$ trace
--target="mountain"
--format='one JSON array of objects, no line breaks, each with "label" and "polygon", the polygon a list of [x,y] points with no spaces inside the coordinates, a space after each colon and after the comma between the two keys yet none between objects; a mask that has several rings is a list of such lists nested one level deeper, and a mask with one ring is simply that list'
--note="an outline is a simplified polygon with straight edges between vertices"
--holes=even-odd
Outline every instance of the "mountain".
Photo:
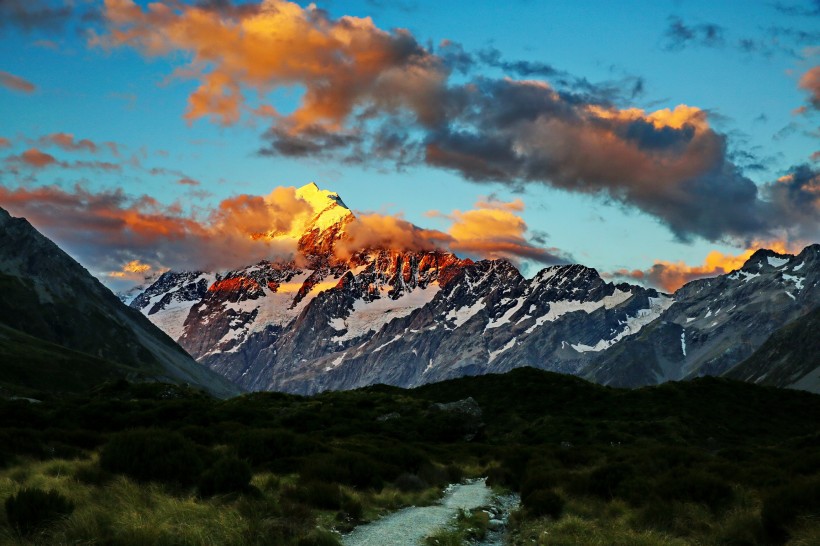
[{"label": "mountain", "polygon": [[[79,264],[22,218],[14,218],[0,207],[0,353],[5,356],[1,379],[13,386],[51,390],[81,390],[113,377],[190,383],[219,396],[237,395],[241,391],[228,381],[198,364],[168,336],[139,313],[128,307]],[[67,378],[65,384],[58,381],[60,376]]]},{"label": "mountain", "polygon": [[338,195],[309,184],[296,192],[315,212],[287,234],[271,234],[272,238],[298,235],[300,256],[290,262],[263,262],[228,272],[167,272],[130,303],[173,337],[200,362],[250,390],[283,390],[306,393],[329,389],[346,389],[379,382],[409,386],[460,376],[501,371],[527,365],[578,374],[596,354],[641,329],[673,302],[669,297],[641,286],[606,283],[594,269],[576,265],[547,267],[532,279],[525,279],[509,261],[472,262],[441,250],[407,251],[402,249],[364,248],[340,258],[334,250],[355,218]]},{"label": "mountain", "polygon": [[820,306],[774,332],[764,344],[747,359],[730,370],[725,376],[734,379],[766,385],[782,387],[790,387],[820,393],[820,328]]},{"label": "mountain", "polygon": [[766,341],[773,332],[817,307],[820,302],[820,244],[807,247],[796,256],[761,249],[754,253],[739,270],[713,278],[693,281],[680,288],[673,296],[675,301],[656,321],[640,333],[603,354],[590,366],[585,375],[596,382],[614,386],[640,386],[707,375],[722,375],[747,358]]},{"label": "mountain", "polygon": [[279,390],[301,393],[354,388],[377,383],[408,387],[469,375],[503,372],[524,366],[584,376],[602,384],[637,386],[700,376],[724,374],[759,348],[772,332],[818,305],[818,245],[807,247],[798,257],[762,250],[754,254],[740,270],[719,277],[691,282],[672,295],[626,283],[614,284],[603,279],[596,270],[577,264],[546,267],[528,280],[507,260],[470,261],[441,250],[414,251],[377,247],[338,252],[356,218],[338,195],[309,184],[296,192],[313,210],[286,233],[270,232],[269,237],[298,239],[299,255],[287,263],[266,261],[227,272],[167,272],[130,303],[175,339],[200,362],[249,390]]}]

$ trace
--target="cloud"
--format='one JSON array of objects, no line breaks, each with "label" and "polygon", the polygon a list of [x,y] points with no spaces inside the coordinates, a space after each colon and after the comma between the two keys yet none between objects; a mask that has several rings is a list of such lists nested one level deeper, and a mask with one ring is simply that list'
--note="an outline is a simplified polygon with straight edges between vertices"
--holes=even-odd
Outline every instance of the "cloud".
[{"label": "cloud", "polygon": [[473,210],[462,211],[456,210],[446,215],[431,210],[427,216],[444,218],[452,222],[447,232],[451,239],[447,247],[455,253],[481,259],[507,259],[518,265],[523,259],[545,264],[567,263],[568,259],[561,251],[555,248],[546,248],[532,244],[525,236],[528,230],[526,223],[516,213],[524,210],[524,202],[519,199],[509,202],[490,198],[478,200]]},{"label": "cloud", "polygon": [[183,178],[178,179],[177,184],[182,185],[195,186],[199,186],[200,182],[194,179],[187,177],[183,177]]},{"label": "cloud", "polygon": [[38,0],[1,0],[0,5],[0,31],[4,27],[13,27],[20,28],[25,31],[42,30],[48,30],[52,31],[61,29],[72,14],[72,4],[60,1]]},{"label": "cloud", "polygon": [[266,236],[288,231],[295,222],[301,221],[312,212],[310,205],[296,197],[294,188],[278,188],[266,197],[240,195],[223,201],[215,208],[196,217],[185,213],[178,204],[164,205],[147,196],[130,197],[119,189],[93,193],[77,185],[68,191],[55,186],[10,189],[0,186],[0,204],[12,214],[24,217],[93,270],[107,272],[121,270],[121,264],[137,260],[156,268],[165,267],[184,270],[206,269],[215,270],[243,266],[263,259],[286,258],[295,254],[297,240],[290,238],[271,238]]},{"label": "cloud", "polygon": [[55,157],[36,148],[30,148],[17,156],[13,156],[7,159],[8,162],[23,164],[32,168],[39,169],[54,165],[58,165],[59,163]]},{"label": "cloud", "polygon": [[53,145],[67,151],[87,151],[92,153],[96,153],[100,147],[89,139],[76,139],[72,134],[59,132],[51,134],[42,137],[37,141],[42,145]]},{"label": "cloud", "polygon": [[[451,42],[443,42],[436,52],[421,46],[407,30],[381,31],[370,18],[342,17],[333,20],[325,11],[280,0],[268,0],[245,10],[226,2],[210,2],[208,7],[158,1],[143,8],[130,0],[108,0],[103,13],[108,30],[91,41],[105,48],[130,46],[148,56],[185,56],[175,76],[196,79],[200,85],[190,96],[186,119],[207,118],[221,125],[235,124],[247,114],[270,122],[260,154],[339,159],[344,162],[391,161],[399,168],[421,164],[454,171],[474,182],[506,184],[517,191],[528,184],[541,184],[595,197],[644,212],[664,224],[680,240],[703,239],[745,241],[796,227],[780,194],[776,203],[747,176],[728,153],[727,137],[711,127],[708,112],[685,104],[653,111],[617,106],[630,94],[640,93],[642,80],[632,79],[612,85],[594,85],[581,79],[556,75],[557,87],[541,80],[479,77],[454,82],[450,71],[469,73],[471,62],[515,68],[490,48],[476,55]],[[688,25],[673,17],[668,34],[679,42],[715,46],[723,41],[723,28],[709,24]],[[263,99],[271,90],[291,87],[305,89],[297,108],[290,114],[280,113]],[[516,72],[541,76],[553,73],[553,67],[515,64]],[[260,105],[246,104],[250,95],[262,96]]]},{"label": "cloud", "polygon": [[205,117],[224,125],[236,123],[247,104],[241,87],[248,87],[263,95],[278,87],[303,86],[305,91],[300,104],[292,114],[282,117],[288,130],[294,135],[309,127],[338,128],[355,109],[377,106],[381,111],[407,107],[426,122],[438,115],[433,94],[439,90],[446,73],[440,60],[431,55],[405,30],[384,31],[376,27],[370,18],[343,17],[334,19],[312,5],[306,8],[281,0],[264,0],[255,10],[212,9],[169,2],[152,3],[145,10],[130,0],[108,0],[102,13],[110,32],[94,37],[92,43],[109,48],[129,45],[152,57],[183,51],[191,55],[190,63],[176,72],[177,76],[197,79],[201,84],[190,96],[186,118],[191,121]]},{"label": "cloud", "polygon": [[813,17],[820,16],[820,0],[810,0],[801,4],[789,4],[781,2],[775,2],[774,7],[780,12],[789,15],[796,16]]},{"label": "cloud", "polygon": [[37,88],[34,84],[23,78],[7,72],[0,71],[0,86],[13,90],[29,94],[34,92]]},{"label": "cloud", "polygon": [[801,76],[798,84],[800,88],[809,92],[809,100],[811,107],[816,110],[820,110],[820,65],[813,67]]},{"label": "cloud", "polygon": [[106,276],[113,279],[135,282],[141,281],[146,278],[146,276],[152,272],[153,266],[144,263],[137,259],[124,264],[119,270],[107,272]]},{"label": "cloud", "polygon": [[18,167],[28,168],[38,170],[54,167],[69,169],[85,169],[112,172],[117,172],[122,170],[121,164],[103,161],[88,161],[80,160],[71,162],[58,160],[55,156],[42,151],[37,148],[31,148],[19,154],[5,158],[5,162],[12,167],[14,173]]},{"label": "cloud", "polygon": [[669,23],[664,32],[664,37],[663,48],[669,51],[678,51],[690,46],[713,47],[722,47],[725,43],[724,35],[726,30],[717,24],[711,23],[687,24],[679,17],[673,16],[669,18]]},{"label": "cloud", "polygon": [[399,215],[386,215],[375,213],[358,213],[355,220],[345,227],[345,237],[337,242],[335,249],[337,256],[342,259],[347,259],[353,254],[364,249],[372,248],[381,249],[398,249],[410,251],[430,251],[446,247],[451,241],[451,237],[441,231],[421,228],[409,222]]},{"label": "cloud", "polygon": [[694,280],[722,275],[741,268],[758,248],[767,248],[782,254],[799,252],[803,244],[788,243],[783,241],[756,241],[753,246],[737,254],[729,254],[714,250],[708,253],[702,264],[692,266],[683,262],[657,261],[649,268],[645,270],[621,270],[614,272],[612,276],[642,281],[671,293],[677,290],[685,284]]},{"label": "cloud", "polygon": [[8,138],[0,137],[0,148],[4,148],[11,147],[11,142]]}]

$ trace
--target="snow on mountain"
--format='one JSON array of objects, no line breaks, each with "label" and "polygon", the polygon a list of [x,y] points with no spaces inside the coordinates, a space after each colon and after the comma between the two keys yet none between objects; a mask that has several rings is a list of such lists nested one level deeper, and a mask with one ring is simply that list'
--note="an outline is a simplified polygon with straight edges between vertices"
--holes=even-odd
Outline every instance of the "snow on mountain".
[{"label": "snow on mountain", "polygon": [[810,245],[796,256],[765,250],[756,251],[740,269],[718,277],[690,282],[675,293],[675,302],[660,314],[657,321],[639,335],[620,343],[602,355],[587,371],[588,377],[601,383],[624,386],[636,386],[705,375],[723,375],[759,348],[775,330],[820,306],[820,245]]},{"label": "snow on mountain", "polygon": [[510,262],[487,260],[475,263],[446,252],[369,248],[340,259],[333,250],[355,218],[338,195],[309,184],[297,190],[297,195],[310,205],[310,212],[298,219],[287,233],[271,232],[267,236],[296,238],[301,256],[290,262],[264,262],[225,273],[167,272],[130,303],[179,342],[198,361],[248,389],[309,393],[327,389],[347,389],[375,383],[409,386],[461,376],[506,371],[520,365],[583,375],[605,384],[638,385],[705,374],[721,375],[758,347],[773,330],[818,303],[816,244],[795,257],[760,250],[739,270],[723,276],[691,282],[671,296],[638,286],[605,282],[595,270],[578,264],[547,267],[526,280]]}]

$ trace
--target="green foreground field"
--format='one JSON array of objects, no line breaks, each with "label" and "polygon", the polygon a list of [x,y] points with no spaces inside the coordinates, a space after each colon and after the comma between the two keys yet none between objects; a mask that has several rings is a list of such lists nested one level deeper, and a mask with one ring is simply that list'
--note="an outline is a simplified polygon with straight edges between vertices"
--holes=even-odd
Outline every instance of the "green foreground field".
[{"label": "green foreground field", "polygon": [[[159,384],[109,383],[83,396],[42,396],[40,404],[24,400],[0,400],[0,499],[7,509],[0,512],[0,542],[8,544],[184,545],[338,544],[340,533],[401,507],[434,503],[447,484],[482,475],[500,492],[520,492],[523,506],[510,516],[509,539],[514,544],[571,545],[627,545],[694,544],[715,545],[820,544],[820,396],[715,379],[704,379],[630,391],[598,386],[570,377],[523,368],[507,374],[460,379],[410,390],[381,386],[309,397],[265,393],[217,401],[191,389]],[[427,543],[445,545],[479,541],[488,527],[486,515],[480,512],[463,515]]]}]

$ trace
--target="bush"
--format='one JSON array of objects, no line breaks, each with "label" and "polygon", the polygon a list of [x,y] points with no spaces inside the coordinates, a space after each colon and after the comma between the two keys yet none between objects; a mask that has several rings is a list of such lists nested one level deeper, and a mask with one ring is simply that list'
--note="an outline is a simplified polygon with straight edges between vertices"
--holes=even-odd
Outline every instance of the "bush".
[{"label": "bush", "polygon": [[180,434],[157,429],[137,429],[114,434],[100,453],[100,466],[107,471],[124,474],[140,482],[154,481],[182,485],[193,485],[199,479],[203,464],[195,444]]},{"label": "bush", "polygon": [[47,491],[35,488],[21,490],[7,499],[5,505],[7,518],[11,526],[21,535],[26,536],[46,526],[56,520],[70,515],[74,509],[74,505],[69,500],[59,493],[53,490]]},{"label": "bush", "polygon": [[240,492],[246,490],[252,477],[251,469],[247,462],[234,457],[223,457],[216,462],[213,467],[204,472],[199,481],[199,492],[201,496],[210,496],[235,492]]},{"label": "bush", "polygon": [[541,467],[535,467],[529,469],[525,475],[520,487],[520,493],[522,497],[526,497],[531,493],[537,490],[549,489],[557,485],[557,477],[555,472]]},{"label": "bush", "polygon": [[623,484],[634,477],[634,470],[631,466],[624,463],[609,463],[594,470],[589,476],[588,486],[590,493],[599,497],[606,499],[611,499],[620,496]]},{"label": "bush", "polygon": [[672,473],[662,480],[657,489],[658,494],[663,498],[685,502],[692,502],[707,505],[713,512],[725,507],[732,501],[734,494],[732,487],[722,479],[706,473],[697,471],[679,473]]},{"label": "bush", "polygon": [[298,486],[289,486],[283,490],[283,495],[294,500],[304,503],[315,508],[329,510],[337,510],[341,508],[345,495],[338,484],[321,481],[309,481],[300,483]]},{"label": "bush", "polygon": [[560,495],[549,489],[540,489],[531,492],[526,496],[522,498],[522,502],[528,514],[532,517],[549,516],[555,519],[559,518],[564,508],[565,501]]},{"label": "bush", "polygon": [[417,475],[405,473],[401,475],[395,480],[394,484],[401,492],[416,492],[424,490],[428,487],[427,483]]},{"label": "bush", "polygon": [[765,530],[771,541],[778,544],[786,541],[789,537],[789,527],[795,523],[799,518],[809,516],[820,517],[820,480],[815,479],[809,482],[797,483],[775,490],[765,497],[761,511],[761,519]]},{"label": "bush", "polygon": [[326,530],[317,528],[312,531],[306,536],[302,538],[298,541],[298,546],[341,546],[339,539],[334,533]]},{"label": "bush", "polygon": [[316,454],[304,460],[301,475],[305,480],[314,481],[336,482],[357,487],[381,489],[383,483],[382,470],[382,465],[362,454],[344,451],[338,451],[331,453]]}]

